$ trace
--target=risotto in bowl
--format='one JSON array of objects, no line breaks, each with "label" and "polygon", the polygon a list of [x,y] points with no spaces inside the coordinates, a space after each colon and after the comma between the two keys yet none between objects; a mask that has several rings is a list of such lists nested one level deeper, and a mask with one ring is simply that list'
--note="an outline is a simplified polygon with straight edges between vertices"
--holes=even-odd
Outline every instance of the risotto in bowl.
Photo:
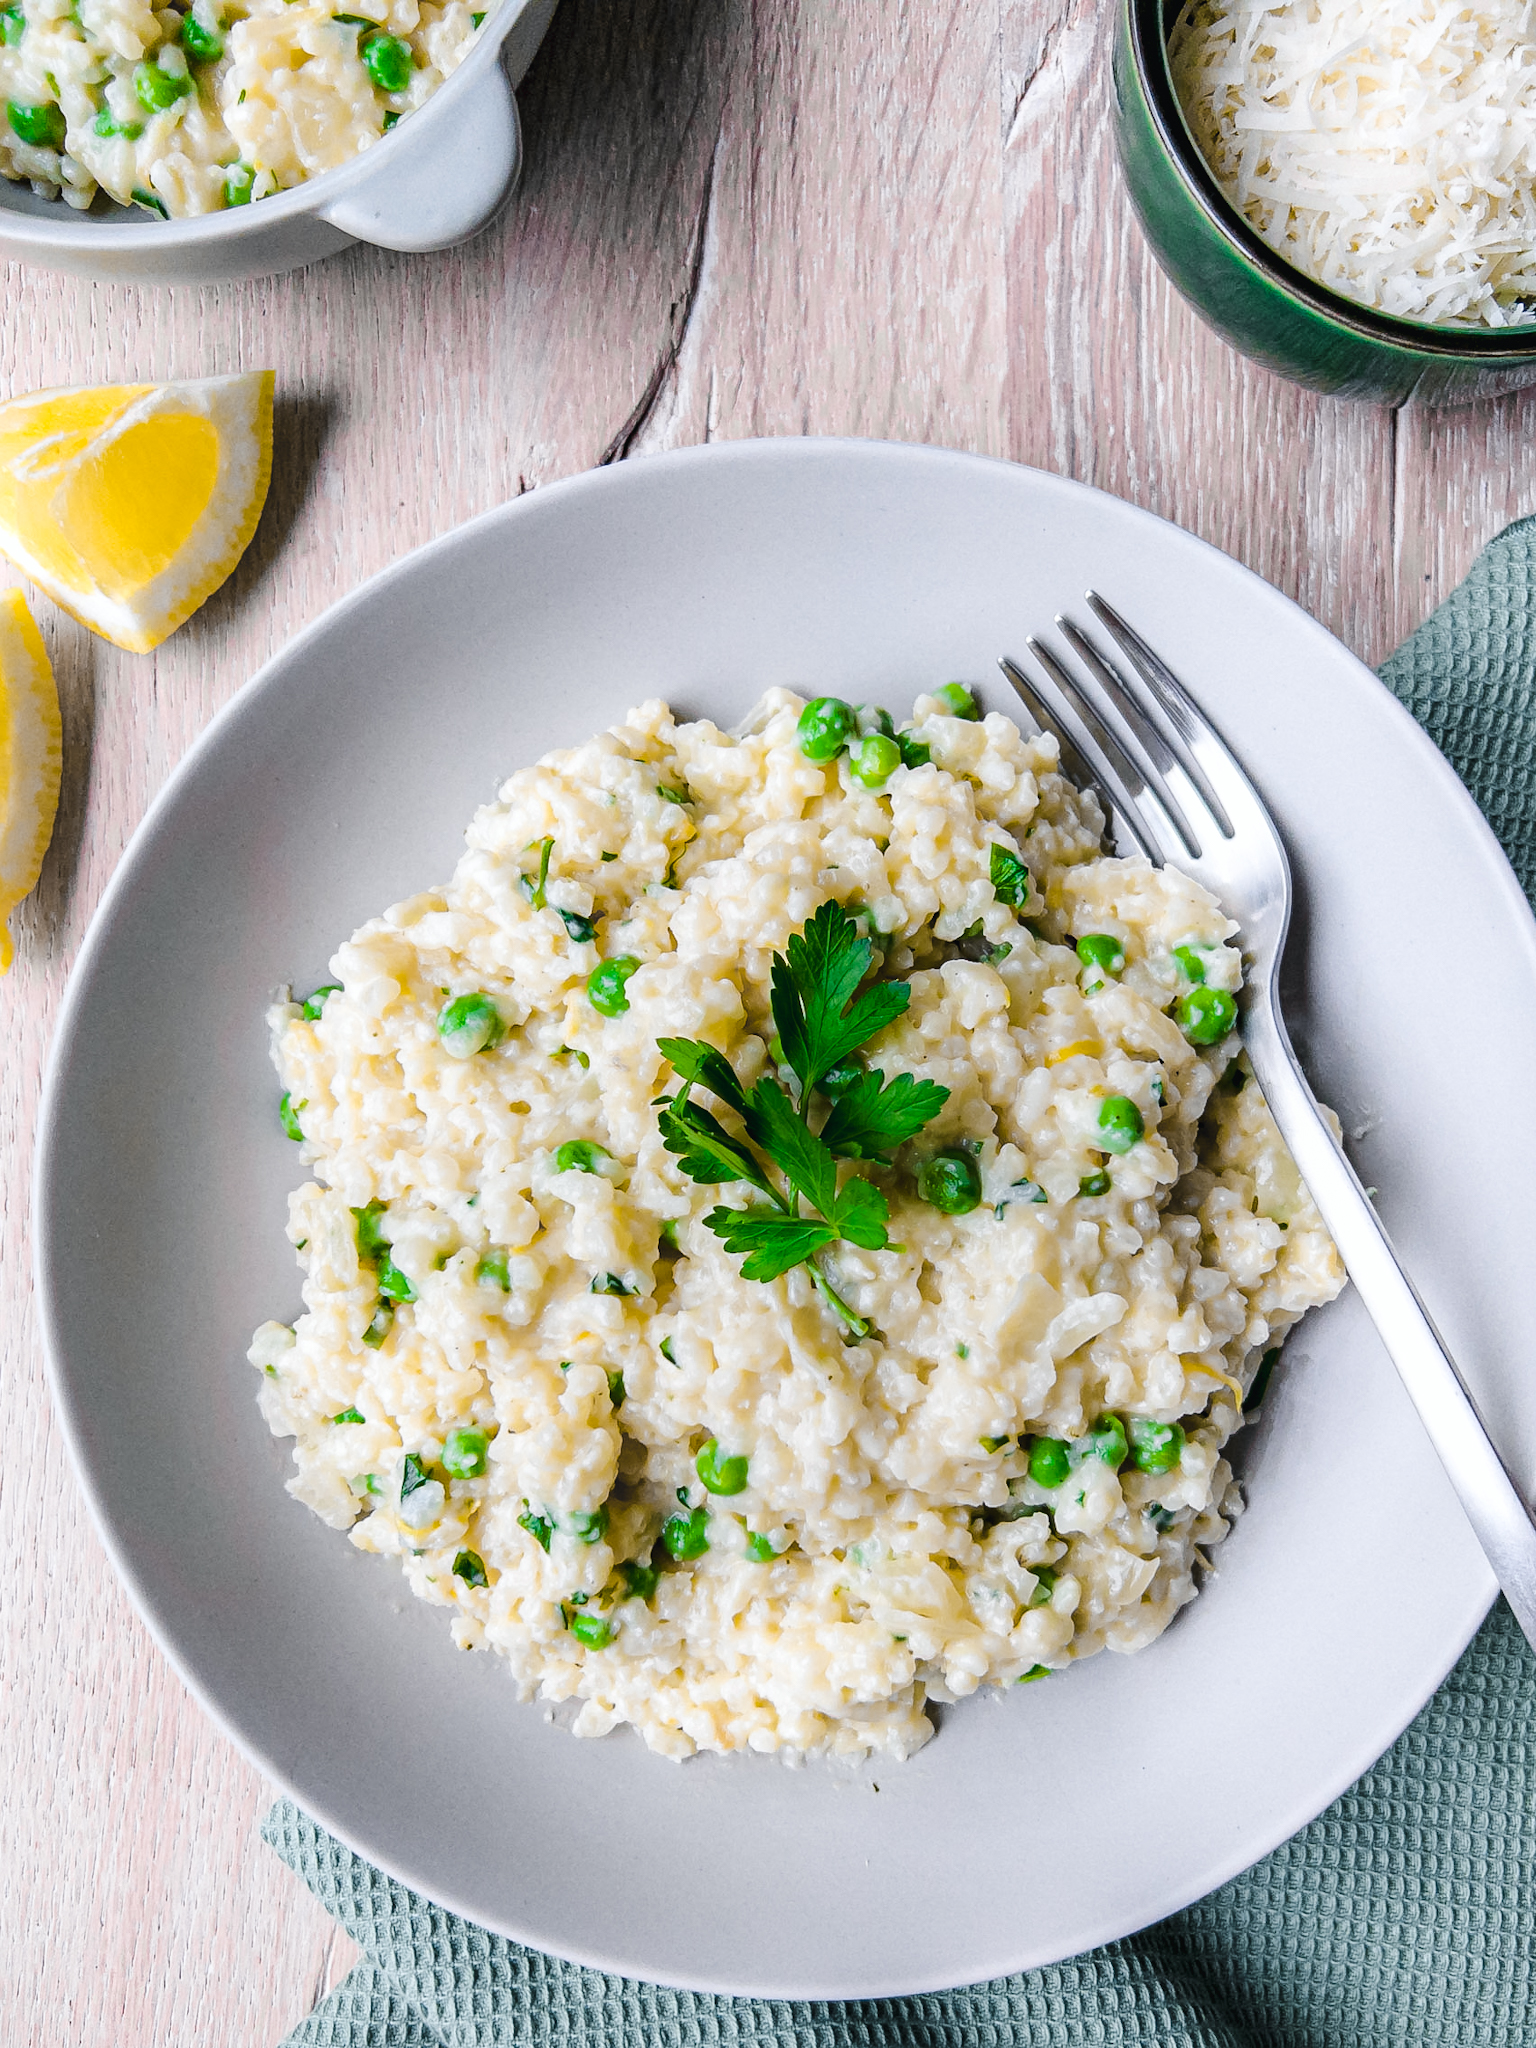
[{"label": "risotto in bowl", "polygon": [[269,1427],[296,1442],[290,1491],[361,1549],[390,1557],[465,1645],[504,1657],[520,1696],[577,1702],[576,1734],[632,1724],[653,1750],[909,1756],[934,1732],[926,1708],[990,1686],[1069,1685],[1075,1661],[1152,1644],[1187,1601],[1241,1504],[1223,1448],[1257,1404],[1285,1331],[1343,1286],[1342,1267],[1244,1064],[1237,1021],[1241,937],[1210,895],[1176,871],[1106,854],[1099,802],[1063,778],[1055,745],[949,686],[919,700],[900,732],[884,710],[772,691],[734,734],[647,701],[616,729],[514,774],[472,821],[454,878],[368,922],[332,959],[332,982],[272,1010],[283,1119],[311,1174],[290,1200],[289,1234],[305,1274],[303,1316],[260,1328],[250,1350]]},{"label": "risotto in bowl", "polygon": [[154,8],[134,0],[9,0],[0,9],[0,255],[78,274],[166,282],[213,282],[289,269],[361,239],[399,250],[441,249],[477,231],[493,217],[517,181],[522,147],[513,91],[553,16],[555,0],[505,0],[482,11],[463,0],[372,0],[350,13],[298,0],[191,0],[184,6]]}]

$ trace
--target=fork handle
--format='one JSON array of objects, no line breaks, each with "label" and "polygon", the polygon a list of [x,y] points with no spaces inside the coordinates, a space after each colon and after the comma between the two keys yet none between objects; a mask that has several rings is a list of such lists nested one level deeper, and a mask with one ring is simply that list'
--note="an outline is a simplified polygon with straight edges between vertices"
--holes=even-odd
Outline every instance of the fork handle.
[{"label": "fork handle", "polygon": [[1536,1525],[1495,1446],[1456,1365],[1396,1253],[1364,1189],[1332,1131],[1299,1065],[1270,982],[1266,992],[1255,990],[1244,1026],[1244,1042],[1269,1108],[1371,1318],[1417,1410],[1524,1635],[1536,1648]]}]

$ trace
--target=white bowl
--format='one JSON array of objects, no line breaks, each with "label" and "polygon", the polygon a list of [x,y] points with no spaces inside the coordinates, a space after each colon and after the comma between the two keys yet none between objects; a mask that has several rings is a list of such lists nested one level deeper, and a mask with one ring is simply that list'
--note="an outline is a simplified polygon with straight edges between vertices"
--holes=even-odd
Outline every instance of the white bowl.
[{"label": "white bowl", "polygon": [[444,1613],[411,1599],[394,1564],[362,1555],[284,1492],[292,1448],[266,1433],[245,1348],[255,1325],[301,1306],[284,1198],[305,1172],[280,1127],[262,1012],[275,983],[316,986],[335,947],[370,913],[450,874],[470,814],[509,769],[595,732],[651,693],[730,724],[772,683],[906,706],[919,688],[963,678],[994,708],[1014,708],[992,664],[1095,584],[1164,651],[1246,761],[1288,836],[1300,894],[1287,1006],[1320,1092],[1340,1110],[1358,1164],[1528,1492],[1536,1476],[1536,1377],[1527,1368],[1536,1177],[1520,1168],[1520,1135],[1536,1126],[1536,927],[1506,861],[1446,763],[1374,676],[1296,607],[1218,552],[1141,511],[1057,477],[945,452],[855,442],[737,442],[621,465],[526,495],[390,568],[308,629],[212,725],[168,784],[117,871],[79,958],[54,1043],[36,1179],[38,1300],[62,1423],[108,1546],[161,1643],[221,1722],[307,1810],[392,1875],[493,1929],[619,1974],[730,1992],[850,1998],[926,1990],[1045,1963],[1161,1918],[1235,1873],[1317,1814],[1396,1737],[1456,1659],[1490,1602],[1493,1583],[1424,1433],[1352,1290],[1301,1326],[1238,1453],[1251,1498],[1202,1597],[1141,1656],[1102,1655],[1049,1682],[961,1701],[916,1759],[855,1770],[742,1756],[666,1763],[629,1731],[582,1743],[516,1697],[498,1658],[455,1650]]},{"label": "white bowl", "polygon": [[200,285],[278,274],[334,253],[358,241],[406,252],[438,250],[467,239],[489,224],[514,190],[521,168],[521,136],[514,93],[550,24],[558,0],[503,0],[464,61],[423,107],[353,160],[288,191],[251,204],[189,219],[159,221],[137,207],[121,207],[100,196],[90,212],[77,212],[60,200],[40,199],[27,185],[0,178],[0,259],[99,280]]}]

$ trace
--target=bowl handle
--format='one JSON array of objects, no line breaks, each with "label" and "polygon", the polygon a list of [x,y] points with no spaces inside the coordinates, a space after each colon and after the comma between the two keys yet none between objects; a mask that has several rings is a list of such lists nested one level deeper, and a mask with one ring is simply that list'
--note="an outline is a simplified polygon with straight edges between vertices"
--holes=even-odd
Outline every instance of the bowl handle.
[{"label": "bowl handle", "polygon": [[513,87],[500,63],[492,64],[471,92],[450,106],[452,125],[446,130],[431,104],[416,114],[390,154],[393,161],[320,210],[320,217],[353,238],[396,251],[419,252],[445,248],[469,238],[489,223],[515,188],[522,166],[521,130]]}]

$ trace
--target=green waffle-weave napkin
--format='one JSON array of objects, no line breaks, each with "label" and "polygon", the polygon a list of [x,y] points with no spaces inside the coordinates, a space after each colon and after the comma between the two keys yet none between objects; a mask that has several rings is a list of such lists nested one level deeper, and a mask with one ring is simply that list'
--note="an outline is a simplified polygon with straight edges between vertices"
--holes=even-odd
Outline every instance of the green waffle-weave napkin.
[{"label": "green waffle-weave napkin", "polygon": [[[1444,1687],[1387,1755],[1320,1818],[1238,1879],[1151,1930],[1050,1968],[944,1994],[843,2004],[740,2000],[676,1992],[571,1966],[491,1935],[433,1906],[371,1868],[286,1801],[266,1818],[263,1835],[363,1949],[365,1961],[290,2035],[285,2048],[717,2048],[1366,2048],[1531,2048],[1536,2041],[1536,1881],[1536,1745],[1531,1734],[1536,1662],[1501,1601]],[[1528,895],[1536,894],[1536,518],[1513,525],[1484,551],[1468,579],[1383,667],[1383,678],[1449,756],[1499,835]]]}]

